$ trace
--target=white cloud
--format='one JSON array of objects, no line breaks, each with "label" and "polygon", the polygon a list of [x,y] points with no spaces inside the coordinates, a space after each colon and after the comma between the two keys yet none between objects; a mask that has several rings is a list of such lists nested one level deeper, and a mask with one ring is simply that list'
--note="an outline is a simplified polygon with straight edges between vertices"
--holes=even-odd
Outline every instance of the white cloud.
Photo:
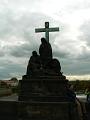
[{"label": "white cloud", "polygon": [[[49,21],[50,23],[50,27],[58,27],[60,28],[60,32],[56,33],[51,33],[50,36],[50,42],[52,45],[54,56],[59,58],[58,59],[61,61],[62,65],[63,71],[66,74],[84,74],[89,73],[89,67],[88,69],[90,52],[89,43],[89,38],[90,15],[89,17],[90,9],[90,1],[88,0],[74,0],[76,1],[68,0],[32,0],[4,0],[0,0],[0,48],[1,54],[0,52],[1,61],[0,59],[1,64],[1,68],[5,68],[4,69],[0,69],[0,78],[4,78],[9,77],[13,75],[18,71],[21,74],[19,75],[24,74],[29,57],[34,49],[38,51],[38,49],[40,42],[40,38],[45,35],[43,34],[45,33],[36,34],[35,32],[35,28],[38,27],[44,27],[44,23],[45,21]],[[85,58],[89,58],[84,63]],[[82,67],[84,70],[83,72],[81,69]],[[82,61],[82,64],[78,64],[81,62]],[[23,68],[24,70],[21,69]]]}]

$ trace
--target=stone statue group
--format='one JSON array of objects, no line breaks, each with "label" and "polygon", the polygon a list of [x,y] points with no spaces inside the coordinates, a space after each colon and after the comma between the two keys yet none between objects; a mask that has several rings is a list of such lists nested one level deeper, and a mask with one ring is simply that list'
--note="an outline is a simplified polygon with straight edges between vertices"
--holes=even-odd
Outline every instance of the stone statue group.
[{"label": "stone statue group", "polygon": [[62,74],[61,72],[61,68],[60,63],[57,59],[53,58],[52,52],[52,48],[49,42],[47,42],[45,38],[41,38],[41,44],[39,48],[39,56],[36,51],[34,51],[32,52],[32,56],[31,56],[29,61],[28,63],[27,70],[26,74],[29,76],[34,75],[58,75]]}]

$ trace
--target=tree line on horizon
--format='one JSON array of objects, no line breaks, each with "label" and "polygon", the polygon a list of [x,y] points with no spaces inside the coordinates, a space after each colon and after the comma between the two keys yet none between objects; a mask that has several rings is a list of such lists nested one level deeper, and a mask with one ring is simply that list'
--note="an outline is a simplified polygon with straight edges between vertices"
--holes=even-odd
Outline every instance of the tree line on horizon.
[{"label": "tree line on horizon", "polygon": [[74,90],[77,91],[83,91],[83,92],[87,89],[89,89],[90,92],[90,80],[84,81],[86,80],[76,80],[74,81],[69,81],[71,85],[75,86],[74,87]]}]

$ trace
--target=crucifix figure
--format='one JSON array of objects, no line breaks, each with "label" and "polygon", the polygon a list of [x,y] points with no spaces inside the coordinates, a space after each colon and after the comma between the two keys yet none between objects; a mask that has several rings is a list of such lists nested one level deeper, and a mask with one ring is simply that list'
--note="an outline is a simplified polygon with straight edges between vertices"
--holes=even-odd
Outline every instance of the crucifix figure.
[{"label": "crucifix figure", "polygon": [[45,22],[45,28],[36,28],[35,31],[36,33],[41,32],[45,32],[45,37],[47,41],[48,43],[49,41],[49,32],[52,32],[59,31],[59,27],[51,28],[49,28],[49,22]]}]

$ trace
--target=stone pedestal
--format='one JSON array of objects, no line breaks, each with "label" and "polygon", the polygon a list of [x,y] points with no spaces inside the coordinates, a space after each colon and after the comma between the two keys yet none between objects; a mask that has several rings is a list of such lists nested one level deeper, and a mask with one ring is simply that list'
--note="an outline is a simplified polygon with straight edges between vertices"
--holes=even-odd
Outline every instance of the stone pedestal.
[{"label": "stone pedestal", "polygon": [[19,100],[22,101],[32,101],[47,102],[54,102],[67,101],[67,96],[66,94],[67,90],[66,88],[67,84],[67,80],[65,79],[61,76],[62,77],[58,76],[41,76],[34,78],[36,77],[30,77],[24,76],[22,80],[20,81],[19,82]]},{"label": "stone pedestal", "polygon": [[67,95],[67,83],[68,81],[62,76],[47,76],[31,77],[23,76],[23,79],[19,81],[19,99],[20,103],[19,108],[19,116],[21,119],[22,120],[30,120],[28,119],[34,120],[38,120],[36,119],[43,120],[41,119],[46,120],[79,120],[79,117],[77,111],[77,105],[73,102],[68,102]]}]

